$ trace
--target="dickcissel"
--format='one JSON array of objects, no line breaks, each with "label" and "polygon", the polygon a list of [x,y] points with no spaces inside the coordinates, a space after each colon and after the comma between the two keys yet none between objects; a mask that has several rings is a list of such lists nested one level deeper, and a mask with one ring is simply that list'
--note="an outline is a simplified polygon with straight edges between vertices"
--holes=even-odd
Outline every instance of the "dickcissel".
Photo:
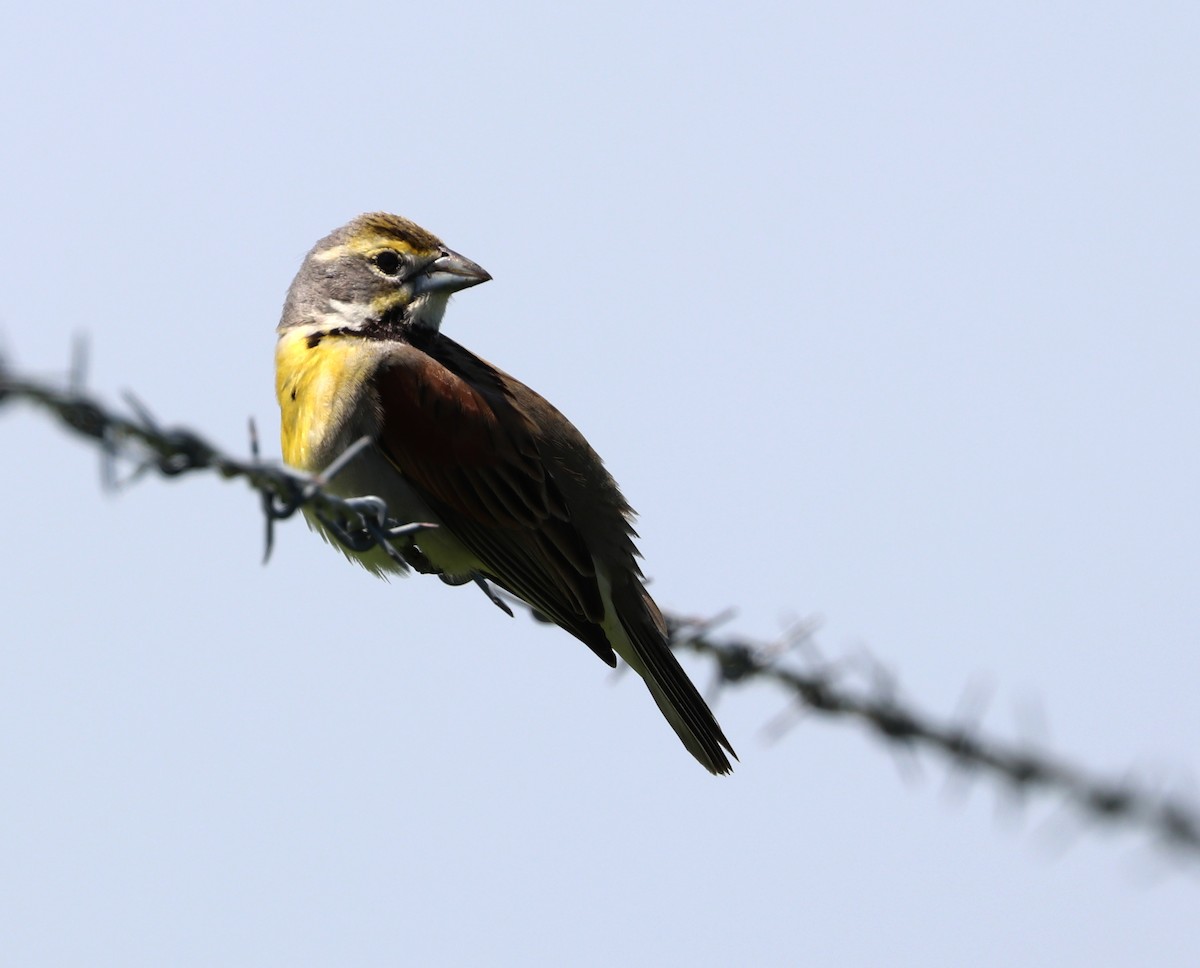
[{"label": "dickcissel", "polygon": [[[664,617],[644,587],[631,523],[632,511],[600,459],[577,429],[539,394],[442,334],[439,329],[450,294],[490,280],[490,274],[409,220],[390,214],[364,214],[325,237],[309,252],[289,289],[278,330],[275,385],[282,413],[282,453],[287,464],[309,473],[319,473],[361,437],[371,441],[333,479],[331,487],[344,496],[378,495],[398,520],[432,522],[439,527],[417,535],[416,543],[425,560],[451,581],[490,580],[583,642],[612,667],[618,654],[642,677],[662,713],[695,758],[714,774],[729,773],[731,748],[713,714],[668,647]],[[375,573],[401,568],[379,548],[354,556]]]}]

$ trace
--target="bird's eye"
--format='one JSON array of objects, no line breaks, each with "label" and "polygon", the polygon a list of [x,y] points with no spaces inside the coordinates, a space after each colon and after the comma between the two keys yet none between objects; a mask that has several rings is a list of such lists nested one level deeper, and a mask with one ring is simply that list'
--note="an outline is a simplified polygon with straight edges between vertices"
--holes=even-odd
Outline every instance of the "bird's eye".
[{"label": "bird's eye", "polygon": [[372,257],[371,261],[379,271],[388,276],[395,276],[399,274],[403,264],[399,255],[395,252],[391,250],[383,250]]}]

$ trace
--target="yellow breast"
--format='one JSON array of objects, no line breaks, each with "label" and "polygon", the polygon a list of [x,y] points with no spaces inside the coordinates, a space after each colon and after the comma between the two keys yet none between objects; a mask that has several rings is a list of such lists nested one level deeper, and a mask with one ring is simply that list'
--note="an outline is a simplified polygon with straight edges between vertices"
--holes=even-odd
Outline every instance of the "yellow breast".
[{"label": "yellow breast", "polygon": [[313,334],[290,330],[280,337],[276,350],[276,390],[281,412],[281,442],[284,461],[295,468],[312,473],[318,472],[359,436],[373,432],[377,419],[369,392],[369,382],[384,351],[378,342],[348,336],[327,336],[317,339]]}]

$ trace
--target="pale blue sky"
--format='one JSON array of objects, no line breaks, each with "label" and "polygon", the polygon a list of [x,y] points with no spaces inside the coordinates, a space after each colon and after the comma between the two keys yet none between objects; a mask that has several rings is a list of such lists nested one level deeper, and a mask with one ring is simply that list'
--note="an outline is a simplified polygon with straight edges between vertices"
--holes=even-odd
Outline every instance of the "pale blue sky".
[{"label": "pale blue sky", "polygon": [[[736,632],[769,639],[796,616],[820,614],[828,653],[878,655],[924,708],[949,713],[980,676],[996,686],[988,727],[1013,736],[1023,708],[1045,709],[1053,749],[1093,767],[1195,792],[1200,555],[1200,328],[1200,77],[1195,4],[517,5],[65,4],[9,10],[1,38],[0,323],[5,344],[26,369],[61,371],[73,333],[92,338],[92,385],[111,399],[131,388],[165,421],[186,423],[240,453],[251,414],[278,453],[270,354],[282,295],[307,248],[360,210],[395,210],[424,224],[496,277],[449,307],[446,332],[545,393],[588,434],[639,510],[647,572],[664,607],[694,614],[737,608]],[[634,681],[618,679],[565,633],[502,616],[476,592],[417,579],[387,585],[348,565],[296,522],[282,528],[266,569],[255,499],[243,486],[202,477],[101,494],[94,454],[29,411],[0,411],[8,524],[0,606],[0,959],[7,965],[1195,965],[1196,874],[1175,875],[1140,838],[1080,827],[1051,802],[1006,814],[989,788],[949,797],[943,768],[923,760],[917,783],[858,728],[809,719],[775,746],[761,732],[785,701],[765,686],[723,694],[717,710],[743,761],[732,779],[712,779],[687,756]]]}]

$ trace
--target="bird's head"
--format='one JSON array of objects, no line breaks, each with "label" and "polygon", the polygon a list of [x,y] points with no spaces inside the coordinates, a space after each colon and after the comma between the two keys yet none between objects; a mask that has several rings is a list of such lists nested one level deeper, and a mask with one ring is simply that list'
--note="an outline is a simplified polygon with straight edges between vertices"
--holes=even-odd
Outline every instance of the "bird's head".
[{"label": "bird's head", "polygon": [[288,292],[278,332],[302,325],[378,336],[409,327],[431,330],[439,328],[450,294],[487,281],[492,277],[475,263],[446,247],[437,237],[405,218],[385,213],[371,213],[360,216],[322,239],[307,255]]}]

